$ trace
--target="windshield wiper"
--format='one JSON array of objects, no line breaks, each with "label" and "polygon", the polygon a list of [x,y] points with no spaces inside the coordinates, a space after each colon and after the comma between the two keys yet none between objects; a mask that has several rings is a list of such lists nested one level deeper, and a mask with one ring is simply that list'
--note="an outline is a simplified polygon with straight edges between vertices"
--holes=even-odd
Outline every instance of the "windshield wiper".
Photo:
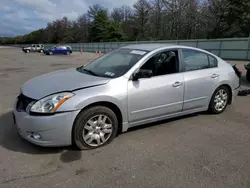
[{"label": "windshield wiper", "polygon": [[91,74],[91,75],[98,76],[97,74],[92,71],[88,69],[82,69],[82,70]]}]

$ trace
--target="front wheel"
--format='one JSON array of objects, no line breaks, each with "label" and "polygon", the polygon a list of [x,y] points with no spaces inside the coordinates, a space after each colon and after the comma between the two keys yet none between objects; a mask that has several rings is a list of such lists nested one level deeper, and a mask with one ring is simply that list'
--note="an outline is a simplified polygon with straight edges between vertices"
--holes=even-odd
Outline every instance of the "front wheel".
[{"label": "front wheel", "polygon": [[49,51],[49,55],[53,55],[53,52],[51,51]]},{"label": "front wheel", "polygon": [[70,55],[70,52],[68,51],[67,50],[66,55]]},{"label": "front wheel", "polygon": [[26,53],[30,53],[30,50],[26,50]]},{"label": "front wheel", "polygon": [[209,111],[215,114],[219,114],[223,112],[226,108],[227,107],[230,96],[230,94],[228,88],[224,86],[220,86],[222,87],[217,88],[214,93],[211,99],[209,106]]},{"label": "front wheel", "polygon": [[106,107],[102,106],[96,106],[85,110],[80,113],[76,119],[73,130],[73,141],[76,146],[80,149],[94,149],[108,144],[109,143],[116,137],[118,129],[118,120],[114,112],[110,109]]}]

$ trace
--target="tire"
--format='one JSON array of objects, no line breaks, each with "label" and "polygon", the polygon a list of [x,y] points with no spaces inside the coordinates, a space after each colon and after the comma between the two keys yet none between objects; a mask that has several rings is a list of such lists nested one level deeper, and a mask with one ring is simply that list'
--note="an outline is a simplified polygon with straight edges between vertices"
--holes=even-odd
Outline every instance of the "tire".
[{"label": "tire", "polygon": [[68,51],[67,50],[66,55],[70,55],[70,52]]},{"label": "tire", "polygon": [[214,114],[220,114],[220,113],[224,112],[228,104],[230,98],[230,94],[229,89],[225,86],[220,86],[220,87],[216,89],[211,99],[209,106],[209,112],[210,112]]},{"label": "tire", "polygon": [[246,74],[246,78],[249,83],[250,81],[250,70],[248,69]]},{"label": "tire", "polygon": [[49,55],[53,55],[53,52],[51,51],[48,52]]},{"label": "tire", "polygon": [[40,52],[41,53],[45,52],[41,49]]},{"label": "tire", "polygon": [[26,50],[26,53],[30,53],[30,50]]},{"label": "tire", "polygon": [[[118,130],[118,120],[114,112],[110,109],[106,107],[102,106],[96,106],[87,109],[81,112],[77,117],[73,126],[72,139],[73,144],[82,150],[85,149],[93,149],[98,148],[104,146],[108,144],[116,137]],[[104,117],[106,117],[106,119],[104,123],[103,125],[101,120],[100,122],[99,118],[103,120],[105,119]],[[98,124],[98,120],[99,122],[100,124]],[[99,139],[99,143],[98,145],[98,141]]]}]

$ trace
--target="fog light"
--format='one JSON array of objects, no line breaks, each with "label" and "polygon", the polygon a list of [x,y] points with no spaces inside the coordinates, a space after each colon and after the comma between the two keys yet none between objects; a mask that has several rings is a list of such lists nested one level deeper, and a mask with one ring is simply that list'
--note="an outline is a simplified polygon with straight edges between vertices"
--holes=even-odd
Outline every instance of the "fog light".
[{"label": "fog light", "polygon": [[31,133],[31,137],[37,140],[40,140],[42,138],[40,134],[36,133],[32,132],[34,133]]}]

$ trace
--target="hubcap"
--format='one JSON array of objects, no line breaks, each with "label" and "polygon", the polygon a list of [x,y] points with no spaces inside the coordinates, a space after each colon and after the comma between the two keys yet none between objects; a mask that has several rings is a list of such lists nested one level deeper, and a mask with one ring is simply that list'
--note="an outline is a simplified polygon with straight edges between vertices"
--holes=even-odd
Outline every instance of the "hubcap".
[{"label": "hubcap", "polygon": [[89,119],[85,125],[84,124],[83,134],[83,138],[86,144],[93,147],[102,145],[103,144],[109,139],[112,134],[113,130],[113,128],[112,123],[109,117],[105,115],[98,115]]},{"label": "hubcap", "polygon": [[221,89],[216,93],[214,101],[215,108],[217,111],[221,111],[224,110],[225,106],[226,107],[228,99],[228,95],[226,91],[223,89]]}]

